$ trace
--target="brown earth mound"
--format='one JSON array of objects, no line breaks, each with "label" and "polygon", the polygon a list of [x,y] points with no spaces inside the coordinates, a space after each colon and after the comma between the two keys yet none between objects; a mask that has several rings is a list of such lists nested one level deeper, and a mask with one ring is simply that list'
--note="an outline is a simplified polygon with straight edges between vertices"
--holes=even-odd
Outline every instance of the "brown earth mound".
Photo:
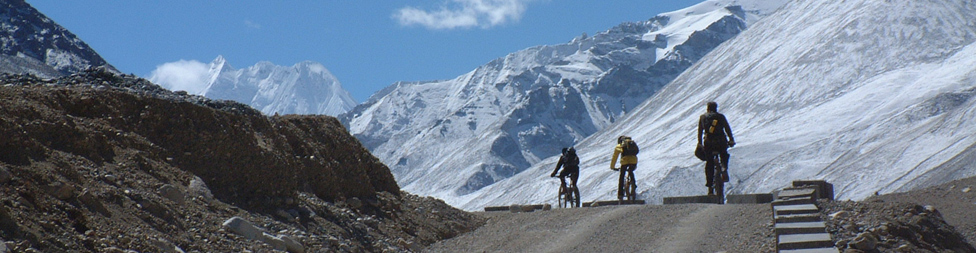
[{"label": "brown earth mound", "polygon": [[335,118],[326,116],[265,116],[242,104],[168,92],[142,79],[95,70],[51,81],[23,75],[0,75],[0,230],[1,246],[18,252],[117,251],[163,252],[176,247],[187,251],[222,252],[279,248],[274,242],[247,239],[222,227],[223,222],[237,215],[269,233],[294,239],[311,251],[411,250],[469,230],[480,224],[482,219],[449,207],[441,201],[402,194],[387,167],[370,154]]}]

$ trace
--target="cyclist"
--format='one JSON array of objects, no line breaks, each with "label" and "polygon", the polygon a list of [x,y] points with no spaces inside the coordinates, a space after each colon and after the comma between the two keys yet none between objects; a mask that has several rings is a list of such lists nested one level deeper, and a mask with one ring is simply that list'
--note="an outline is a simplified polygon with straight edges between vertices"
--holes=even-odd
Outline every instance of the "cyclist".
[{"label": "cyclist", "polygon": [[[697,134],[698,138],[698,145],[702,147],[710,157],[715,152],[719,153],[720,158],[722,165],[726,169],[723,173],[722,179],[717,179],[728,183],[728,163],[730,155],[727,150],[730,147],[734,147],[735,143],[730,126],[726,118],[723,114],[717,112],[717,103],[713,101],[709,101],[706,106],[707,112],[700,116]],[[714,195],[713,183],[714,181],[714,173],[717,165],[714,163],[714,159],[707,159],[705,167],[706,181],[706,186],[708,189],[708,195]]]},{"label": "cyclist", "polygon": [[579,160],[575,148],[571,147],[567,148],[563,148],[561,156],[554,171],[552,172],[551,177],[555,177],[561,166],[563,168],[562,172],[558,174],[561,181],[561,189],[571,189],[567,187],[565,178],[568,176],[571,180],[571,186],[575,193],[576,198],[573,204],[577,207],[580,207],[579,190],[577,187],[577,183],[579,176]]},{"label": "cyclist", "polygon": [[624,191],[625,177],[629,175],[631,182],[636,182],[633,172],[636,168],[638,160],[637,156],[639,149],[636,143],[629,136],[618,136],[617,143],[611,161],[611,170],[619,170],[615,166],[619,155],[621,167],[619,169],[620,172],[617,196],[618,200],[622,200]]}]

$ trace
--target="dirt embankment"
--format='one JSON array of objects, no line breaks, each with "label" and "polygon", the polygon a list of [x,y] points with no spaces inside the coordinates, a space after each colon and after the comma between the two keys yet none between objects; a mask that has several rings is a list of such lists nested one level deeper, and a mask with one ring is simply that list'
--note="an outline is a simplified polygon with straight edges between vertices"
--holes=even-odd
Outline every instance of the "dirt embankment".
[{"label": "dirt embankment", "polygon": [[166,91],[142,79],[94,70],[50,81],[23,75],[0,75],[0,217],[0,246],[19,252],[89,251],[94,252],[134,250],[147,253],[177,247],[187,251],[224,252],[247,250],[264,251],[275,247],[259,240],[246,239],[221,227],[223,222],[234,216],[242,217],[270,234],[291,236],[311,251],[410,250],[469,230],[482,222],[479,218],[457,210],[437,200],[401,193],[389,170],[356,141],[335,118],[324,116],[283,116],[267,117],[244,105]]}]

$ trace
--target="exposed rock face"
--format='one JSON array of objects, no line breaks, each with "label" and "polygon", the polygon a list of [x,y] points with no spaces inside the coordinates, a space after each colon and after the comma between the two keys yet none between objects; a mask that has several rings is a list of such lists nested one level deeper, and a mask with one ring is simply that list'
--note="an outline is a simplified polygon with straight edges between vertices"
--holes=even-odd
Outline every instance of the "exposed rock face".
[{"label": "exposed rock face", "polygon": [[[482,221],[436,200],[412,197],[400,191],[389,170],[356,141],[335,118],[324,116],[299,116],[267,117],[244,104],[170,92],[139,78],[116,75],[102,69],[56,79],[43,79],[27,75],[0,75],[0,165],[0,216],[0,241],[9,241],[16,253],[34,249],[44,252],[81,251],[85,252],[177,250],[211,252],[269,251],[279,246],[244,238],[221,228],[222,222],[236,215],[270,232],[284,243],[315,251],[407,251],[474,228]],[[343,203],[349,199],[363,200],[360,208],[352,209]]]},{"label": "exposed rock face", "polygon": [[50,19],[22,0],[0,0],[0,73],[29,73],[49,77],[60,76],[78,72],[91,67],[105,66],[110,69],[114,69],[90,47],[73,34]]},{"label": "exposed rock face", "polygon": [[3,130],[8,141],[0,146],[7,150],[23,149],[0,156],[0,161],[10,164],[26,165],[49,158],[54,150],[79,155],[96,163],[113,163],[124,154],[115,149],[120,147],[137,149],[132,167],[151,170],[161,166],[171,166],[185,170],[201,177],[218,199],[249,208],[264,208],[268,205],[279,206],[296,191],[309,191],[328,201],[349,197],[372,198],[379,190],[399,194],[399,189],[388,169],[350,136],[335,118],[324,116],[289,116],[268,118],[259,114],[226,112],[190,103],[138,96],[108,87],[102,89],[10,87],[3,94]]}]

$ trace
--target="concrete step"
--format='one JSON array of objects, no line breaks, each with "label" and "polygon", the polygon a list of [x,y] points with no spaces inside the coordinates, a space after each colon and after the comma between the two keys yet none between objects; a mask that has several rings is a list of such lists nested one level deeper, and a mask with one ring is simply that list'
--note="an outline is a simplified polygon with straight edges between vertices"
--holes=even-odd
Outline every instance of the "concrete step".
[{"label": "concrete step", "polygon": [[823,248],[814,248],[804,249],[784,250],[780,250],[779,253],[838,253],[840,252],[837,248],[833,247],[827,247]]},{"label": "concrete step", "polygon": [[829,234],[822,232],[821,233],[809,234],[799,234],[777,235],[777,249],[780,250],[807,249],[814,248],[824,248],[833,247],[834,245]]},{"label": "concrete step", "polygon": [[822,221],[818,212],[813,214],[805,214],[783,215],[774,215],[774,221],[777,223],[784,223],[807,222],[811,222]]},{"label": "concrete step", "polygon": [[721,198],[715,195],[699,195],[695,196],[689,196],[667,197],[663,198],[663,204],[678,204],[701,203],[706,203],[721,204]]},{"label": "concrete step", "polygon": [[771,205],[776,206],[781,205],[785,205],[808,204],[814,204],[817,202],[811,197],[794,197],[792,198],[782,198],[771,201]]},{"label": "concrete step", "polygon": [[812,188],[787,188],[782,190],[777,193],[775,197],[778,199],[783,198],[806,197],[815,197],[816,189]]},{"label": "concrete step", "polygon": [[783,215],[800,214],[819,213],[819,209],[816,205],[812,204],[797,204],[795,205],[783,205],[773,206],[773,210],[775,215]]},{"label": "concrete step", "polygon": [[768,193],[766,194],[746,194],[726,195],[726,204],[750,204],[765,203],[769,203],[773,201],[773,195]]},{"label": "concrete step", "polygon": [[774,226],[775,231],[778,235],[787,234],[796,234],[817,233],[821,233],[825,232],[825,223],[821,221],[815,221],[813,222],[793,222],[775,223]]}]

